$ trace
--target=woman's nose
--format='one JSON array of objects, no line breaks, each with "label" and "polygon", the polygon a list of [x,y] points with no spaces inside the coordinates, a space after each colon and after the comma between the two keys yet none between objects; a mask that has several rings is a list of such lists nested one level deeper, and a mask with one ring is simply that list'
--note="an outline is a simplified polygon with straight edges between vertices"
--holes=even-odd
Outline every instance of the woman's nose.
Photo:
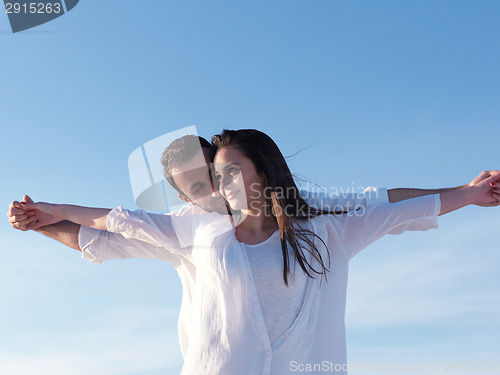
[{"label": "woman's nose", "polygon": [[219,190],[231,184],[233,181],[231,177],[226,175],[227,176],[224,176],[217,182]]},{"label": "woman's nose", "polygon": [[224,189],[231,188],[231,185],[235,183],[231,177],[232,176],[224,176],[223,178],[219,180],[219,188],[218,193],[224,196]]}]

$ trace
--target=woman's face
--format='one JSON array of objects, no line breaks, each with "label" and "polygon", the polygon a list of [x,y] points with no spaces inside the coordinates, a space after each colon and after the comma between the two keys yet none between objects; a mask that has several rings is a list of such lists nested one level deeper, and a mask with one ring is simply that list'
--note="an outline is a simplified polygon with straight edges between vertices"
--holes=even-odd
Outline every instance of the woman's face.
[{"label": "woman's face", "polygon": [[233,210],[252,211],[261,210],[264,208],[265,198],[263,193],[265,186],[265,178],[262,174],[258,173],[252,161],[248,158],[237,148],[230,147],[219,150],[216,155],[214,160],[215,178],[218,182],[221,195],[225,198]]}]

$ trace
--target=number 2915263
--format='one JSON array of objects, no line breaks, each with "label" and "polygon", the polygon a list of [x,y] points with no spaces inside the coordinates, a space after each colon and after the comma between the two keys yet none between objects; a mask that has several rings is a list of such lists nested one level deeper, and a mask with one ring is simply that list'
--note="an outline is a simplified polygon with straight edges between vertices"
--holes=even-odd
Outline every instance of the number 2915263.
[{"label": "number 2915263", "polygon": [[38,2],[22,3],[11,2],[5,3],[6,9],[6,14],[17,14],[21,13],[28,14],[49,14],[53,13],[58,14],[63,12],[61,5],[61,3],[48,3]]}]

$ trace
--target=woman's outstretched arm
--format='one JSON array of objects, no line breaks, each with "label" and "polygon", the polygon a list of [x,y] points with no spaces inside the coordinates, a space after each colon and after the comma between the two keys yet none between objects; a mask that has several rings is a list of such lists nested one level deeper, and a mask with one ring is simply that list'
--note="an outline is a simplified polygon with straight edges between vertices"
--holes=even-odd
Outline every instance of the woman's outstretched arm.
[{"label": "woman's outstretched arm", "polygon": [[446,192],[460,189],[474,185],[485,179],[486,179],[500,172],[499,170],[490,170],[488,171],[483,171],[469,183],[460,186],[448,188],[434,189],[403,188],[395,188],[387,190],[388,195],[388,199],[390,203],[395,203],[404,200],[426,195],[441,194]]},{"label": "woman's outstretched arm", "polygon": [[461,188],[450,191],[447,191],[440,194],[441,202],[441,210],[439,215],[443,215],[471,204],[474,204],[480,206],[500,206],[500,172],[494,174],[490,177],[480,181]]},{"label": "woman's outstretched arm", "polygon": [[93,208],[74,205],[60,204],[54,204],[42,202],[33,203],[33,202],[22,203],[28,218],[29,216],[32,220],[31,224],[27,225],[25,229],[35,229],[66,220],[81,225],[96,229],[105,230],[107,229],[107,216],[111,209],[101,208]]},{"label": "woman's outstretched arm", "polygon": [[[81,250],[79,244],[79,233],[81,226],[66,220],[52,224],[43,226],[36,229],[37,232],[54,239],[67,246],[77,250]],[[7,212],[7,216],[13,228],[23,231],[27,231],[30,224],[31,224],[38,219],[31,217],[26,214],[26,210],[22,203],[17,201],[12,201]],[[34,203],[30,196],[24,195],[23,199],[24,199],[23,203]]]}]

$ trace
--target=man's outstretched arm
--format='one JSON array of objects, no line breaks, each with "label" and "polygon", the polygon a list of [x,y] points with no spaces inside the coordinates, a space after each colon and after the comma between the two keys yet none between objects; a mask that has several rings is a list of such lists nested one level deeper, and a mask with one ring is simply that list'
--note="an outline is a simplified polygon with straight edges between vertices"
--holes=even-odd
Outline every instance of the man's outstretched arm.
[{"label": "man's outstretched arm", "polygon": [[388,195],[388,199],[390,203],[395,203],[404,200],[426,195],[440,194],[453,191],[467,187],[473,186],[486,179],[498,174],[500,171],[496,170],[490,171],[484,171],[470,182],[470,183],[456,187],[439,189],[425,189],[403,188],[390,189],[387,191]]},{"label": "man's outstretched arm", "polygon": [[78,240],[79,237],[80,225],[69,221],[61,221],[61,222],[41,227],[35,230],[36,231],[49,237],[54,239],[59,242],[67,246],[77,250],[81,251]]},{"label": "man's outstretched arm", "polygon": [[[35,204],[28,196],[24,196],[24,202],[12,202],[7,213],[13,228],[23,231],[34,230],[54,239],[67,246],[81,251],[84,259],[98,264],[105,260],[114,259],[137,258],[150,258],[163,260],[171,262],[178,262],[177,257],[164,249],[149,243],[131,238],[127,238],[119,234],[100,229],[96,230],[82,224],[78,224],[64,218],[74,217],[78,219],[78,215],[61,218],[50,213],[54,205],[44,203]],[[91,224],[96,218],[95,212],[104,212],[108,210],[90,209]],[[43,210],[37,209],[36,215],[27,214],[31,207],[37,207],[41,205]],[[77,207],[69,206],[70,211],[81,209]],[[88,215],[84,215],[83,221],[88,221]]]}]

